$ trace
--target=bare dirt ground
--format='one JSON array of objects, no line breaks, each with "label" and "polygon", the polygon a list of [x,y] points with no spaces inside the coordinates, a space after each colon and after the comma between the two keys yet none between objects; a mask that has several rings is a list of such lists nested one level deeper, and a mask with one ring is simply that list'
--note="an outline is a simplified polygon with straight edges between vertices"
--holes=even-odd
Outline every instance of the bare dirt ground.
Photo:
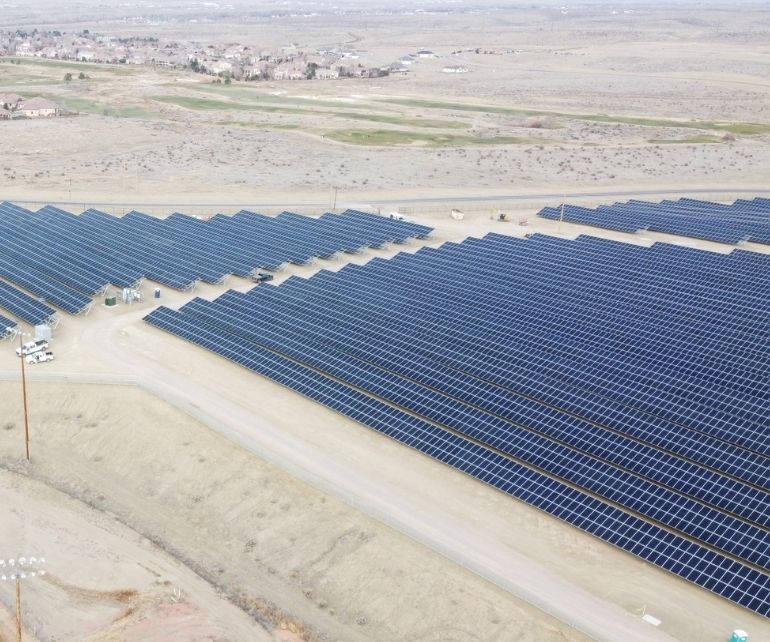
[{"label": "bare dirt ground", "polygon": [[[152,302],[141,307],[95,308],[87,318],[65,318],[54,339],[57,361],[29,368],[33,462],[28,468],[20,464],[22,429],[17,363],[9,344],[0,351],[0,460],[4,505],[14,506],[34,496],[23,514],[3,526],[2,539],[15,555],[31,546],[46,549],[51,579],[27,584],[29,628],[42,640],[63,639],[74,629],[85,639],[153,640],[182,621],[193,639],[415,640],[684,640],[716,642],[740,624],[761,640],[769,628],[764,620],[610,547],[246,371],[141,323]],[[438,227],[436,243],[494,230],[517,235],[537,230],[558,232],[558,223],[537,220],[525,227],[479,217],[459,222],[425,217]],[[111,595],[125,590],[134,597],[117,605],[108,597],[82,600],[76,609],[49,581]],[[280,273],[277,279],[345,265],[338,259]],[[193,295],[163,290],[163,303],[176,307]],[[249,614],[259,626],[243,638],[249,619],[231,615],[234,606]],[[660,630],[640,621],[646,611],[664,620]],[[356,263],[395,252],[387,248],[354,257]],[[225,288],[206,285],[194,294],[213,298]],[[596,231],[607,236],[649,244],[653,239]],[[0,588],[3,604],[12,606],[10,587]],[[230,285],[246,290],[250,284],[236,279]],[[573,234],[580,228],[564,225],[561,233]]]},{"label": "bare dirt ground", "polygon": [[[252,202],[327,198],[335,186],[345,202],[362,202],[384,196],[399,198],[548,191],[571,193],[600,189],[724,186],[766,189],[770,162],[769,10],[760,3],[742,11],[703,7],[695,17],[690,9],[647,6],[628,14],[590,5],[561,15],[556,8],[509,7],[505,10],[419,15],[345,15],[343,30],[339,17],[322,15],[302,22],[300,46],[310,48],[353,41],[364,65],[386,64],[423,46],[435,50],[438,59],[422,59],[410,67],[409,75],[366,80],[258,82],[211,85],[211,78],[185,71],[84,65],[90,79],[63,82],[64,69],[51,62],[22,59],[20,65],[0,64],[0,91],[47,95],[82,115],[45,121],[0,122],[3,142],[15,153],[0,164],[0,197],[10,199],[151,202]],[[227,40],[268,47],[298,41],[298,22],[289,16],[280,19],[255,14],[244,20],[181,25],[175,20],[130,24],[105,15],[97,25],[102,32],[117,35],[144,33],[169,38]],[[485,47],[516,52],[503,55],[451,52],[463,47]],[[468,66],[468,74],[445,74],[440,70],[449,63]],[[69,18],[61,17],[68,29],[94,27]],[[33,26],[30,16],[19,16],[20,24]]]}]

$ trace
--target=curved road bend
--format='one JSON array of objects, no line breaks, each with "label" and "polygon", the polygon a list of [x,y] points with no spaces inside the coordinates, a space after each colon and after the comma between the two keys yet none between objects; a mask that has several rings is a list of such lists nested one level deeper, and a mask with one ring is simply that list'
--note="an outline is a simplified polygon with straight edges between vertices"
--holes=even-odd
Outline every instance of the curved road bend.
[{"label": "curved road bend", "polygon": [[[143,318],[147,309],[105,320],[98,330],[90,324],[79,325],[80,332],[87,335],[94,354],[101,355],[112,367],[119,366],[123,372],[114,374],[58,374],[31,373],[31,378],[107,384],[136,383],[235,442],[322,491],[333,496],[446,557],[528,603],[596,640],[634,642],[672,642],[673,638],[620,608],[597,597],[470,525],[444,512],[422,497],[373,477],[366,467],[353,462],[334,460],[333,455],[266,422],[258,416],[158,362],[121,347],[120,329]],[[19,376],[15,373],[0,373],[0,379]]]}]

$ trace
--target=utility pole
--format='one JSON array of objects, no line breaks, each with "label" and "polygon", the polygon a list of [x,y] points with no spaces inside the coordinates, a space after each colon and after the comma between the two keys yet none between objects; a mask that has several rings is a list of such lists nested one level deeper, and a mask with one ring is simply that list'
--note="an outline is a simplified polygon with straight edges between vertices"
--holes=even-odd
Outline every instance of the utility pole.
[{"label": "utility pole", "polygon": [[561,210],[558,229],[558,233],[560,236],[562,229],[562,225],[564,217],[564,210],[566,198],[566,195],[564,195],[562,204],[561,205]]},{"label": "utility pole", "polygon": [[29,432],[28,409],[26,383],[25,368],[25,356],[22,351],[23,345],[23,338],[26,334],[20,331],[19,336],[19,347],[21,366],[22,389],[23,397],[24,424],[25,432],[25,446],[26,460],[30,461]]},{"label": "utility pole", "polygon": [[15,581],[16,595],[16,622],[17,628],[16,632],[17,642],[22,642],[22,621],[21,598],[21,580],[18,576]]},{"label": "utility pole", "polygon": [[337,197],[338,188],[336,187],[334,187],[334,191],[333,204],[332,210],[333,212],[336,211]]},{"label": "utility pole", "polygon": [[45,562],[45,558],[27,557],[21,556],[19,557],[6,560],[0,559],[0,581],[15,581],[16,614],[16,642],[22,642],[23,627],[22,622],[21,581],[28,578],[32,578],[36,576],[43,576],[47,572],[41,567]]}]

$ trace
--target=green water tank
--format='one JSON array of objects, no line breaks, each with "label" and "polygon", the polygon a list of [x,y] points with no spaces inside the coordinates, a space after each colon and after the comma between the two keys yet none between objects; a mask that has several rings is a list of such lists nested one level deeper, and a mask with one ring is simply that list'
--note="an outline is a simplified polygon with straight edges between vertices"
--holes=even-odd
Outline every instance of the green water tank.
[{"label": "green water tank", "polygon": [[105,305],[109,307],[115,306],[117,303],[117,297],[115,296],[110,296],[105,298]]},{"label": "green water tank", "polygon": [[749,638],[748,634],[743,630],[737,629],[732,632],[729,642],[748,642]]}]

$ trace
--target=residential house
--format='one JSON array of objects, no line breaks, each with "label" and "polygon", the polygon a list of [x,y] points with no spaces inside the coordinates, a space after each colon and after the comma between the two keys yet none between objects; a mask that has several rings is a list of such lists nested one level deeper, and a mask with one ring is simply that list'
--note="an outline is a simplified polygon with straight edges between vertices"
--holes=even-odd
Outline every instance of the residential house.
[{"label": "residential house", "polygon": [[11,119],[13,115],[11,111],[3,107],[0,107],[0,120],[9,120]]},{"label": "residential house", "polygon": [[267,79],[272,77],[271,68],[268,64],[260,63],[247,66],[243,68],[243,78],[247,80],[262,79]]},{"label": "residential house", "polygon": [[7,94],[0,94],[0,108],[13,112],[17,108],[19,103],[23,100],[23,97],[17,94],[11,93]]},{"label": "residential house", "polygon": [[77,49],[75,56],[77,60],[85,62],[95,61],[94,60],[96,57],[96,53],[90,49]]},{"label": "residential house", "polygon": [[305,70],[290,64],[283,65],[280,65],[274,68],[273,73],[273,80],[300,80],[305,78]]},{"label": "residential house", "polygon": [[231,62],[220,60],[221,61],[216,61],[207,66],[207,69],[211,72],[217,75],[221,74],[230,73],[232,72],[233,66]]},{"label": "residential house", "polygon": [[318,67],[315,72],[315,78],[318,79],[323,80],[338,79],[340,74],[338,69],[334,69],[326,67]]},{"label": "residential house", "polygon": [[468,68],[463,66],[457,65],[451,65],[443,67],[442,72],[445,73],[450,73],[454,74],[463,73],[468,73]]},{"label": "residential house", "polygon": [[29,118],[50,117],[62,115],[63,111],[62,107],[55,103],[47,99],[40,97],[36,97],[28,100],[23,100],[19,105],[16,111],[23,116]]},{"label": "residential house", "polygon": [[33,53],[33,44],[28,41],[23,41],[16,46],[15,54],[18,56],[31,56]]}]

